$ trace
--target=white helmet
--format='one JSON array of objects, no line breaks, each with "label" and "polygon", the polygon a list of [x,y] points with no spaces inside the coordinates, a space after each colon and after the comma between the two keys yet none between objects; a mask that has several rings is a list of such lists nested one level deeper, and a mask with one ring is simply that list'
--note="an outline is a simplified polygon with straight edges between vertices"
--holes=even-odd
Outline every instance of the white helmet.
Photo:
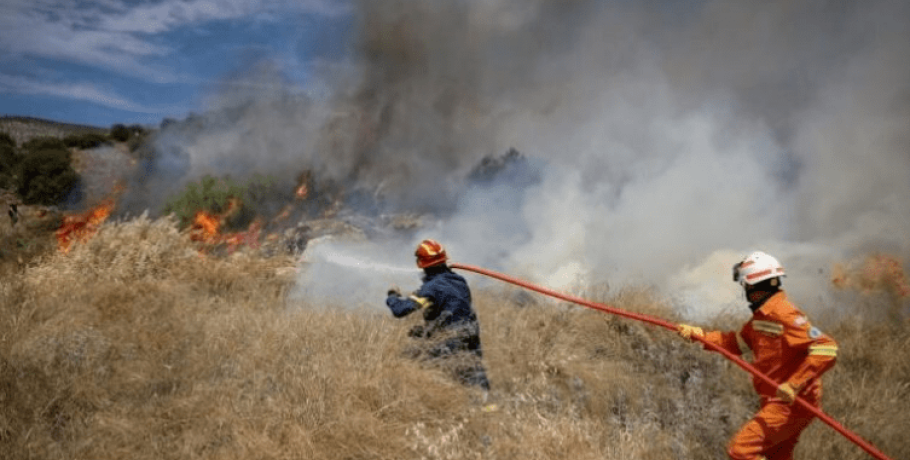
[{"label": "white helmet", "polygon": [[777,259],[761,251],[755,251],[733,267],[733,280],[744,286],[749,285],[754,285],[760,282],[773,278],[786,276],[784,269]]}]

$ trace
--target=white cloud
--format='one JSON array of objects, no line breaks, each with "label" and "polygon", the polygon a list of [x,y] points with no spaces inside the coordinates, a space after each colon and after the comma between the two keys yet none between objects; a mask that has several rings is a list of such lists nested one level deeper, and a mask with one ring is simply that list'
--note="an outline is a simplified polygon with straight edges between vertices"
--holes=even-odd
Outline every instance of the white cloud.
[{"label": "white cloud", "polygon": [[172,55],[176,50],[161,42],[159,35],[186,27],[195,27],[211,21],[251,18],[261,21],[265,18],[284,18],[293,13],[331,15],[343,13],[346,9],[344,1],[312,0],[297,2],[286,0],[168,0],[131,5],[121,0],[92,1],[87,6],[59,0],[8,0],[0,11],[0,51],[10,57],[41,57],[95,66],[158,82],[168,82],[180,79],[179,72],[146,62],[147,58],[160,58]]},{"label": "white cloud", "polygon": [[200,0],[189,2],[174,0],[168,0],[160,3],[144,5],[131,9],[122,14],[105,16],[100,23],[100,28],[107,30],[123,32],[153,34],[165,32],[184,25],[216,20],[232,19],[249,15],[258,8],[259,1],[238,1]]},{"label": "white cloud", "polygon": [[126,98],[121,96],[110,90],[100,88],[92,84],[82,82],[52,83],[40,82],[21,77],[0,74],[0,93],[8,93],[31,94],[60,97],[70,99],[86,101],[112,108],[140,113],[153,113],[172,112],[177,110],[171,107],[149,107],[135,103]]}]

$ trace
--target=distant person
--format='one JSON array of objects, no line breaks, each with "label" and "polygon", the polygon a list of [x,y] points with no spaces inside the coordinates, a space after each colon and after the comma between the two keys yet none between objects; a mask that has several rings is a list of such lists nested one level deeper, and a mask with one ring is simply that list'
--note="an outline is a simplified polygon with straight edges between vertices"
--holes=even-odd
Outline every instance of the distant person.
[{"label": "distant person", "polygon": [[8,215],[11,221],[11,226],[15,227],[19,220],[19,214],[17,205],[14,203],[9,203]]},{"label": "distant person", "polygon": [[697,336],[738,356],[751,351],[755,368],[779,384],[776,388],[755,377],[753,383],[755,390],[761,398],[761,409],[741,428],[728,445],[727,454],[733,460],[791,460],[800,435],[814,418],[814,414],[800,405],[793,403],[797,395],[810,404],[817,406],[820,402],[822,386],[820,376],[834,365],[837,353],[837,345],[833,339],[812,325],[806,315],[790,302],[781,287],[781,278],[785,276],[784,269],[776,258],[762,252],[754,252],[733,267],[733,279],[743,286],[753,317],[737,332],[704,332],[701,328],[683,324],[678,326],[679,335],[691,340]]},{"label": "distant person", "polygon": [[447,266],[447,255],[443,245],[429,238],[420,243],[415,251],[417,267],[424,269],[423,283],[419,289],[407,297],[403,297],[397,287],[388,290],[386,303],[395,317],[400,318],[420,310],[423,314],[424,324],[416,326],[410,331],[409,336],[424,341],[421,347],[415,349],[414,356],[434,360],[453,372],[456,378],[464,384],[477,386],[488,392],[490,387],[482,361],[479,323],[472,305],[471,294],[466,280]]}]

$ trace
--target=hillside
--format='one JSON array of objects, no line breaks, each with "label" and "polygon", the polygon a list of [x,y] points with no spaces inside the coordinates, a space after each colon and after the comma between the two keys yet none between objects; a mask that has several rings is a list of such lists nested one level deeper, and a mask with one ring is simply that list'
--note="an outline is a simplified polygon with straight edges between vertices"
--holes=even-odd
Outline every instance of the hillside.
[{"label": "hillside", "polygon": [[[175,217],[124,217],[78,227],[86,234],[66,252],[54,237],[65,218],[39,207],[23,207],[19,225],[0,224],[0,459],[206,459],[295,458],[318,459],[721,459],[728,439],[758,406],[747,374],[738,367],[665,330],[522,291],[510,285],[481,283],[478,275],[468,272],[480,321],[485,361],[493,387],[489,398],[453,382],[444,370],[408,359],[402,351],[413,344],[406,332],[416,319],[394,320],[383,305],[382,291],[358,280],[374,276],[379,260],[356,260],[345,274],[330,281],[343,287],[348,296],[331,300],[294,295],[302,277],[320,268],[294,251],[268,251],[258,244],[223,245],[232,235],[217,235],[219,247],[178,225]],[[829,288],[852,299],[850,311],[813,318],[813,322],[839,341],[839,364],[825,376],[824,411],[895,459],[910,457],[905,427],[910,425],[910,368],[905,349],[910,340],[910,322],[906,314],[906,276],[897,260],[881,254],[837,271]],[[607,277],[590,279],[577,295],[615,307],[678,322],[682,319],[669,301],[648,287],[615,289]],[[91,195],[100,199],[137,164],[125,143],[73,152]],[[340,217],[351,210],[335,209],[305,221],[307,232],[298,249],[320,234],[365,239],[381,219],[389,220],[383,231],[413,231],[421,219]],[[867,459],[872,458],[822,422],[812,424],[797,447],[797,458]],[[700,324],[708,328],[735,329],[749,317],[746,307]],[[62,128],[51,122],[22,120],[21,136]],[[509,164],[489,160],[474,174],[489,182]],[[309,194],[315,182],[308,176],[298,186]],[[89,216],[71,212],[69,222],[88,222]],[[375,298],[372,302],[350,302],[345,299]]]},{"label": "hillside", "polygon": [[106,128],[84,125],[65,123],[49,120],[30,117],[12,116],[0,116],[0,132],[7,132],[19,145],[31,139],[37,137],[64,137],[70,134],[78,134],[88,132],[95,132],[101,134],[106,134],[109,130]]}]

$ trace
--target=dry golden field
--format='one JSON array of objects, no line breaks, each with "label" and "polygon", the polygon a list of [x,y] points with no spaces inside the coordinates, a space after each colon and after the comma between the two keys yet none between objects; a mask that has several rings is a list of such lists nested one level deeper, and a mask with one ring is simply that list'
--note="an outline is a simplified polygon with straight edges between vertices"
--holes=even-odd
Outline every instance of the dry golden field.
[{"label": "dry golden field", "polygon": [[[224,258],[202,257],[171,220],[107,222],[93,239],[62,255],[53,244],[2,223],[0,232],[7,255],[0,263],[0,459],[414,459],[721,459],[728,439],[757,406],[746,372],[667,331],[580,307],[552,302],[507,286],[474,292],[493,391],[489,398],[499,409],[487,410],[478,392],[454,383],[440,371],[403,358],[408,324],[378,312],[293,301],[285,295],[294,280],[286,274],[287,260],[240,253]],[[896,460],[910,458],[910,324],[884,294],[858,303],[855,312],[836,318],[815,318],[815,322],[839,340],[840,363],[826,375],[825,411]],[[872,458],[819,421],[806,431],[796,453],[800,459],[859,459]],[[583,296],[616,307],[678,321],[673,311],[647,289],[617,292],[593,285]],[[733,328],[747,316],[722,317],[707,326]]]}]

